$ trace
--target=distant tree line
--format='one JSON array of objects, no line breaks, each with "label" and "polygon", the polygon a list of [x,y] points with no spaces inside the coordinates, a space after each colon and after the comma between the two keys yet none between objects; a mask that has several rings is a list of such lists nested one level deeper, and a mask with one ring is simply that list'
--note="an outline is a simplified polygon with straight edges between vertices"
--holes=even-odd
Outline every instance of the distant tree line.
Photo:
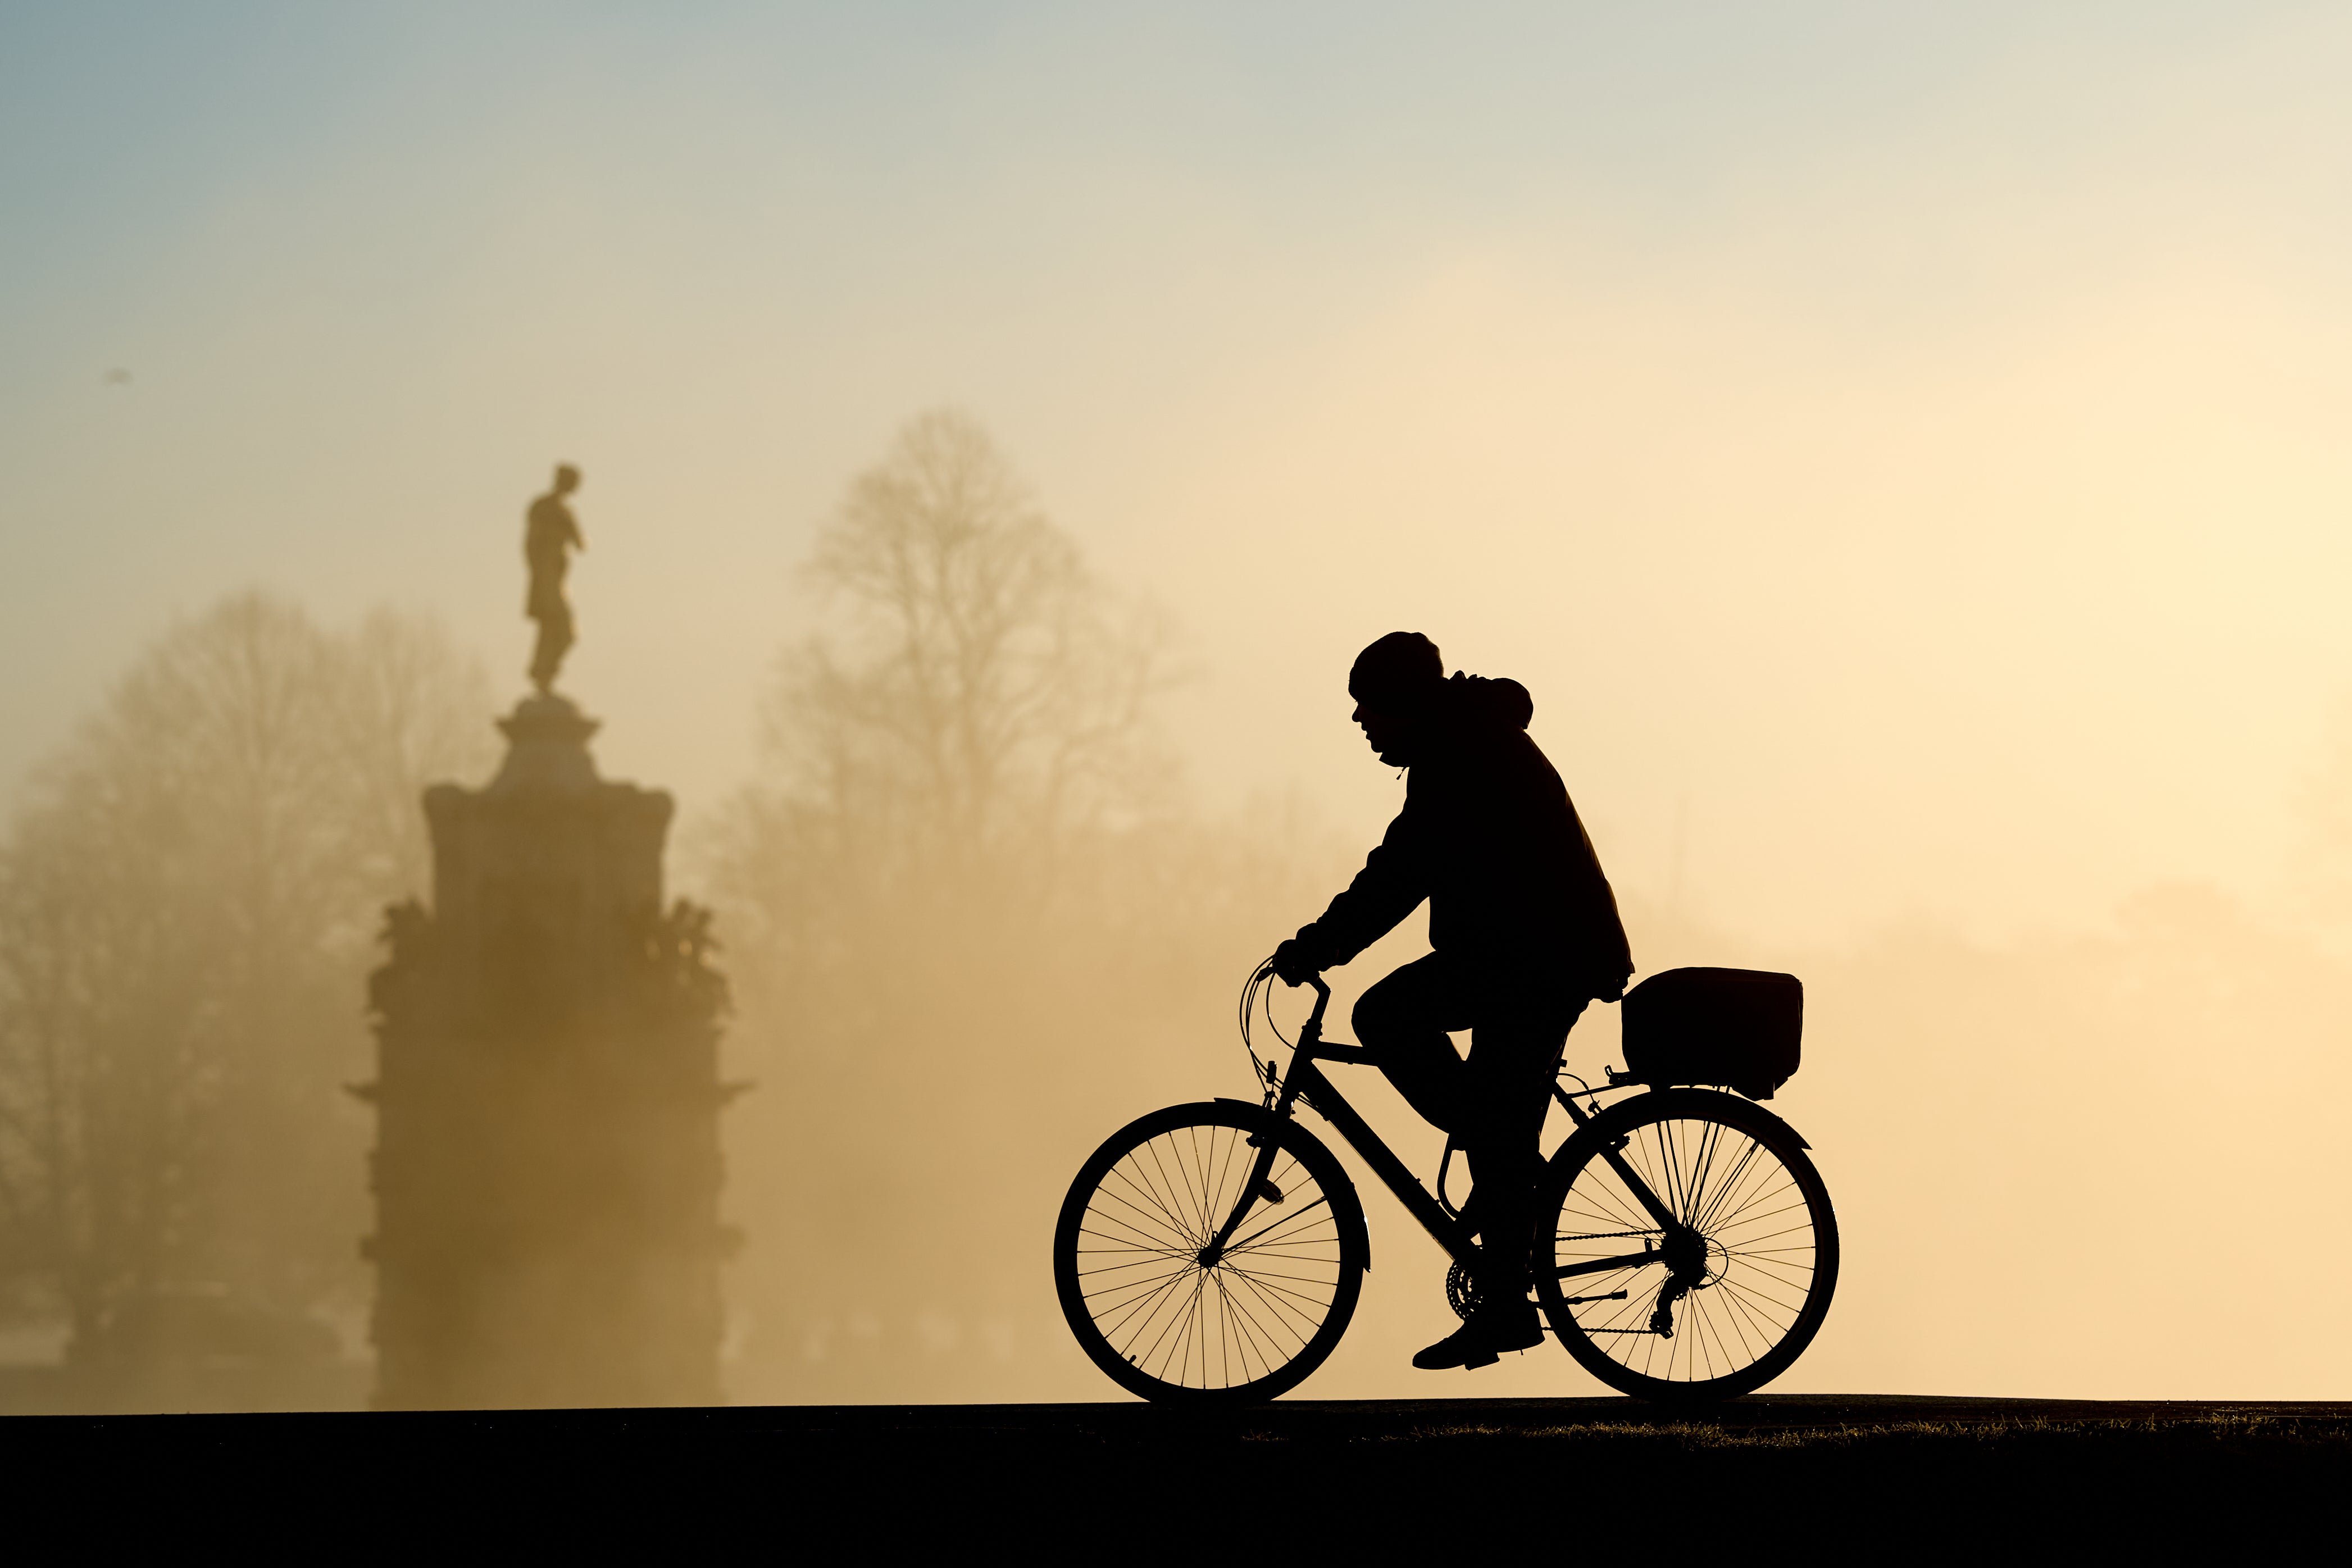
[{"label": "distant tree line", "polygon": [[367,1283],[353,1248],[365,1225],[365,1119],[342,1085],[364,1075],[366,1036],[360,1003],[382,905],[425,883],[429,858],[418,793],[428,780],[478,772],[488,758],[487,683],[434,622],[380,611],[348,631],[328,630],[286,601],[247,592],[169,631],[142,653],[94,716],[36,779],[0,849],[0,1280],[20,1312],[63,1312],[79,1354],[138,1354],[123,1337],[159,1295],[213,1291],[265,1314],[358,1317]]}]

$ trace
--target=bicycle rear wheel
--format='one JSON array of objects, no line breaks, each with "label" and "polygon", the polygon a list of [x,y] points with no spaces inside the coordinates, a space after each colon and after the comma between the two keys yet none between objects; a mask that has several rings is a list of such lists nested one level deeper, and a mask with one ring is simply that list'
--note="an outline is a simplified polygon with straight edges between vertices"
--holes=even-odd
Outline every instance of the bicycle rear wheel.
[{"label": "bicycle rear wheel", "polygon": [[[1769,1112],[1727,1093],[1695,1088],[1653,1092],[1613,1107],[1577,1133],[1550,1162],[1539,1190],[1534,1252],[1538,1300],[1564,1346],[1587,1370],[1620,1392],[1654,1400],[1714,1400],[1750,1392],[1780,1375],[1810,1343],[1826,1315],[1839,1270],[1839,1245],[1834,1215],[1824,1186],[1794,1132]],[[1667,1211],[1663,1218],[1643,1202],[1636,1181]]]},{"label": "bicycle rear wheel", "polygon": [[[1223,1101],[1174,1106],[1140,1118],[1108,1139],[1081,1168],[1062,1207],[1053,1241],[1055,1283],[1066,1318],[1088,1358],[1130,1394],[1162,1402],[1244,1404],[1271,1399],[1295,1386],[1324,1362],[1344,1331],[1358,1302],[1368,1249],[1361,1205],[1337,1158],[1305,1129],[1245,1103]],[[1239,1202],[1266,1136],[1278,1139],[1273,1166],[1221,1256],[1207,1257],[1207,1248]]]}]

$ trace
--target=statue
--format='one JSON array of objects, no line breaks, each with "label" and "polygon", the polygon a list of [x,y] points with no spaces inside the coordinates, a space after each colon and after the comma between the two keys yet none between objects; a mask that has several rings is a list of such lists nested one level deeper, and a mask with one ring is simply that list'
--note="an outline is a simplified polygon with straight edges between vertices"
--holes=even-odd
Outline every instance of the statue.
[{"label": "statue", "polygon": [[559,666],[574,640],[572,618],[562,591],[571,549],[585,549],[578,525],[564,499],[580,485],[580,470],[568,464],[556,466],[551,492],[533,500],[528,510],[524,551],[530,572],[525,615],[538,623],[537,640],[528,674],[541,693],[550,692]]}]

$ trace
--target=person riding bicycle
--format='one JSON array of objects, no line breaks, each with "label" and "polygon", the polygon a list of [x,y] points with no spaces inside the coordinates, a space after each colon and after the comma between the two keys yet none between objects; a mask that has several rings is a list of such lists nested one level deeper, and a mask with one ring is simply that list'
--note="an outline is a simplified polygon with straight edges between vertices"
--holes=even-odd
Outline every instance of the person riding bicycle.
[{"label": "person riding bicycle", "polygon": [[[1527,1291],[1529,1204],[1549,1092],[1569,1031],[1591,999],[1618,1000],[1634,967],[1612,892],[1560,777],[1527,731],[1533,700],[1518,682],[1445,673],[1438,648],[1421,633],[1394,632],[1372,643],[1356,660],[1348,680],[1357,722],[1382,763],[1409,769],[1405,804],[1349,886],[1274,954],[1273,971],[1290,986],[1347,963],[1428,900],[1431,954],[1395,970],[1362,994],[1352,1013],[1359,1040],[1416,1112],[1454,1136],[1467,1156],[1475,1188],[1465,1210],[1482,1238],[1477,1304],[1459,1330],[1412,1357],[1417,1368],[1479,1367],[1541,1342],[1541,1328]],[[1453,1049],[1448,1030],[1472,1031],[1467,1061]]]}]

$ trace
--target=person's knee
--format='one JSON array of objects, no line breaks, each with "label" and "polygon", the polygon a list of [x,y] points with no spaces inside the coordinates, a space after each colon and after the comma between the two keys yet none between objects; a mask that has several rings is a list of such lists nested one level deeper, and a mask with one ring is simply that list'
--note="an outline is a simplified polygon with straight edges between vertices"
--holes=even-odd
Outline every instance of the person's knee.
[{"label": "person's knee", "polygon": [[1410,997],[1391,977],[1375,984],[1360,997],[1351,1012],[1351,1024],[1359,1042],[1370,1050],[1378,1051],[1410,1040],[1416,1033],[1425,1032]]}]

